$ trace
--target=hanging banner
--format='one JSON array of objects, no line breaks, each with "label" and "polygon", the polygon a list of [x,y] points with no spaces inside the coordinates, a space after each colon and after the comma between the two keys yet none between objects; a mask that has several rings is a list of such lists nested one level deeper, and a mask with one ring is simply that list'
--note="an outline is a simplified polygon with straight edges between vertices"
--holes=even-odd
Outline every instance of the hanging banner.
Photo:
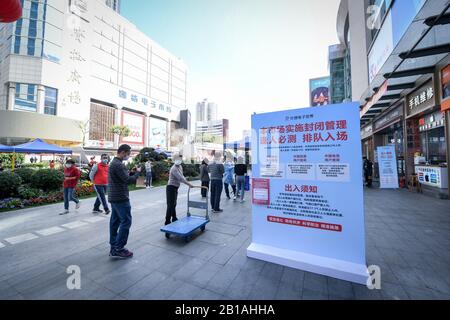
[{"label": "hanging banner", "polygon": [[395,189],[399,188],[398,173],[397,167],[395,147],[393,146],[387,146],[385,147],[378,147],[377,149],[379,166],[380,182],[380,189]]},{"label": "hanging banner", "polygon": [[249,257],[361,284],[366,284],[368,276],[365,258],[365,243],[361,148],[360,131],[359,104],[355,103],[342,104],[253,115],[252,119],[253,173],[253,233],[252,243],[246,252]]}]

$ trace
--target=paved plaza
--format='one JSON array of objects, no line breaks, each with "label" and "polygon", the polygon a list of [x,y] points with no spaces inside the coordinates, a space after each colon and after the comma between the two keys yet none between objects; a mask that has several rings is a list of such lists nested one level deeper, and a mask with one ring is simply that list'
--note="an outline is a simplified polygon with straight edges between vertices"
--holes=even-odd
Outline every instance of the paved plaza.
[{"label": "paved plaza", "polygon": [[[132,192],[133,222],[128,247],[136,255],[133,259],[125,261],[110,260],[108,256],[108,217],[91,215],[93,199],[83,201],[81,209],[66,216],[58,216],[62,208],[61,204],[14,212],[0,214],[0,299],[213,299],[306,299],[450,299],[450,202],[436,199],[402,190],[365,190],[367,265],[380,265],[382,274],[382,290],[369,290],[363,286],[252,259],[246,258],[246,249],[251,241],[251,203],[247,200],[244,204],[222,199],[224,213],[213,213],[205,231],[186,244],[182,239],[166,239],[159,230],[164,219],[165,209],[165,188]],[[66,268],[75,264],[81,268],[81,290],[68,290],[66,284],[68,276]],[[186,210],[186,187],[181,187],[177,214],[182,217]],[[193,195],[199,199],[199,190]]]}]

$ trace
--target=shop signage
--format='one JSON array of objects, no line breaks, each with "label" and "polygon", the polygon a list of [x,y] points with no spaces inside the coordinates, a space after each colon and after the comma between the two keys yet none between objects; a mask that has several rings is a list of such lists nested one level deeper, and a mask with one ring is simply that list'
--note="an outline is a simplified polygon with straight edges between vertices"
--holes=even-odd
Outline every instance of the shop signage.
[{"label": "shop signage", "polygon": [[110,141],[100,140],[88,140],[86,147],[91,148],[110,149],[114,148],[114,142]]},{"label": "shop signage", "polygon": [[408,115],[411,115],[419,113],[435,105],[434,92],[434,88],[431,79],[427,84],[423,86],[412,94],[408,96],[407,105]]},{"label": "shop signage", "polygon": [[255,258],[348,281],[365,284],[368,276],[365,257],[365,241],[362,172],[362,158],[360,134],[359,103],[348,103],[339,105],[331,105],[318,108],[309,108],[252,115],[253,173],[253,235],[252,242],[247,251],[249,257]]},{"label": "shop signage", "polygon": [[375,129],[379,129],[388,124],[394,120],[397,119],[403,115],[402,109],[403,108],[399,107],[394,110],[390,112],[386,115],[375,122]]},{"label": "shop signage", "polygon": [[441,80],[442,86],[442,97],[441,110],[443,111],[450,110],[450,65],[449,65],[442,70],[442,82]]},{"label": "shop signage", "polygon": [[448,188],[448,173],[447,168],[434,167],[422,166],[416,166],[416,172],[418,179],[420,183],[426,185],[439,188]]},{"label": "shop signage", "polygon": [[126,126],[130,128],[131,132],[129,136],[121,138],[121,143],[127,143],[132,145],[136,145],[140,146],[144,145],[145,125],[145,116],[139,114],[126,111],[122,111],[121,124],[122,126]]},{"label": "shop signage", "polygon": [[388,84],[387,79],[373,96],[369,102],[367,102],[360,112],[360,117],[362,118],[370,109],[373,105],[377,103],[382,96],[387,92],[387,90]]},{"label": "shop signage", "polygon": [[393,146],[386,146],[384,147],[377,147],[377,153],[379,166],[380,184],[380,189],[394,189],[399,188],[398,174],[395,147]]},{"label": "shop signage", "polygon": [[445,121],[444,116],[442,112],[438,111],[430,115],[428,115],[423,118],[419,119],[419,129],[421,132],[426,131],[440,127],[444,127]]},{"label": "shop signage", "polygon": [[371,136],[373,132],[373,128],[372,125],[369,125],[361,129],[361,139],[363,140]]},{"label": "shop signage", "polygon": [[149,105],[151,109],[156,110],[167,113],[172,113],[172,106],[157,101],[153,99],[150,99],[144,96],[140,96],[134,93],[130,93],[126,90],[120,89],[118,94],[120,98],[128,101],[134,104],[140,104],[147,108]]}]

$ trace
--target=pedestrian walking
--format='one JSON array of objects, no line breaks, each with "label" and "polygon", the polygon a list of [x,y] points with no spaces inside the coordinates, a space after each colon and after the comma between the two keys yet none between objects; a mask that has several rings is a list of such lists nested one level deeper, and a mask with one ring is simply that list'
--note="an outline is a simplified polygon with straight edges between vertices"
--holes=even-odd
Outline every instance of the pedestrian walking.
[{"label": "pedestrian walking", "polygon": [[365,183],[368,188],[372,187],[373,175],[373,164],[371,160],[366,157],[364,157],[363,167]]},{"label": "pedestrian walking", "polygon": [[55,168],[55,161],[53,160],[51,160],[49,164],[49,168],[52,170],[56,169]]},{"label": "pedestrian walking", "polygon": [[[181,183],[185,184],[191,188],[195,187],[185,178],[183,174],[182,161],[182,155],[177,153],[173,156],[174,164],[170,169],[169,176],[169,180],[166,189],[167,210],[166,211],[165,225],[167,225],[178,220],[176,214],[176,209],[178,193],[179,188]],[[165,237],[170,237],[167,233]]]},{"label": "pedestrian walking", "polygon": [[110,253],[110,257],[124,259],[133,257],[133,253],[125,248],[128,240],[129,232],[132,222],[131,208],[128,185],[136,182],[142,169],[137,168],[134,175],[130,176],[126,167],[123,162],[130,158],[131,148],[129,145],[121,145],[117,151],[117,155],[111,162],[109,166],[108,177],[108,199],[111,204],[112,210],[110,221],[110,244],[111,248]]},{"label": "pedestrian walking", "polygon": [[80,207],[80,201],[76,198],[75,194],[75,190],[81,175],[80,170],[79,171],[75,164],[75,161],[70,158],[66,160],[64,171],[64,181],[63,185],[64,189],[64,211],[59,215],[64,215],[69,213],[69,205],[70,201],[75,202],[77,211]]},{"label": "pedestrian walking", "polygon": [[94,185],[94,190],[96,191],[97,197],[94,205],[93,214],[100,214],[104,212],[100,209],[100,205],[102,205],[106,215],[110,214],[110,210],[106,198],[108,183],[109,157],[106,153],[101,156],[101,162],[94,165],[89,174],[90,179]]},{"label": "pedestrian walking", "polygon": [[240,197],[240,202],[242,203],[244,202],[245,186],[245,180],[247,173],[247,166],[244,162],[244,158],[242,157],[238,157],[237,163],[234,169],[234,171],[236,175],[236,181],[238,193]]},{"label": "pedestrian walking", "polygon": [[232,158],[227,156],[227,158],[224,165],[224,187],[227,199],[231,199],[230,195],[229,186],[233,187],[232,188],[233,194],[233,198],[236,199],[236,186],[234,178],[234,162]]},{"label": "pedestrian walking", "polygon": [[145,164],[146,175],[146,179],[145,184],[147,189],[152,188],[152,164],[151,160],[148,160]]},{"label": "pedestrian walking", "polygon": [[208,169],[208,164],[209,162],[207,158],[205,158],[202,162],[200,170],[200,178],[202,187],[201,192],[202,198],[206,198],[207,197],[207,193],[209,189],[210,185],[210,179]]},{"label": "pedestrian walking", "polygon": [[211,184],[211,204],[212,212],[215,213],[220,212],[224,212],[220,207],[220,202],[221,196],[223,189],[223,177],[225,169],[223,164],[221,160],[222,154],[221,152],[216,152],[214,156],[213,162],[208,165],[208,170],[210,174]]}]

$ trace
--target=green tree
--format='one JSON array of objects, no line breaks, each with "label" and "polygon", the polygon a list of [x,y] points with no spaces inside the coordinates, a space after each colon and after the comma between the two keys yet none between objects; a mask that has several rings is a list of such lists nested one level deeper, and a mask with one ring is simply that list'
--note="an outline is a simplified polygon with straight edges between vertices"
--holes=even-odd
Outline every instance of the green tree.
[{"label": "green tree", "polygon": [[110,127],[110,132],[114,134],[119,136],[119,139],[122,138],[130,136],[131,132],[131,130],[128,126],[114,125]]}]

